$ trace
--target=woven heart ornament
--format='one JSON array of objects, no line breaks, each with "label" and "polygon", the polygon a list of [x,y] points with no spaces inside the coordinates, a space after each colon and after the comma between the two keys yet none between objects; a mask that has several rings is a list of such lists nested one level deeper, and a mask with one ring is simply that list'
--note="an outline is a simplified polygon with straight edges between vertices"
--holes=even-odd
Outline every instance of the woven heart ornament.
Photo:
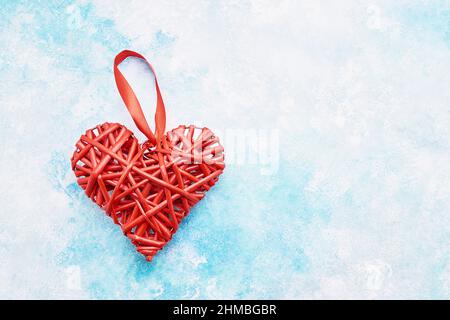
[{"label": "woven heart ornament", "polygon": [[[86,195],[101,207],[122,229],[125,234],[148,261],[171,240],[180,223],[194,205],[202,199],[207,191],[216,183],[225,168],[223,150],[218,138],[208,129],[182,125],[166,133],[165,128],[166,117],[164,105],[154,70],[141,54],[126,50],[118,54],[114,61],[114,76],[120,94],[138,129],[149,139],[141,145],[129,129],[119,123],[104,123],[86,131],[76,143],[76,149],[71,160],[71,164],[79,185],[85,190]],[[137,98],[128,82],[118,68],[119,63],[131,56],[144,60],[155,76],[156,96],[155,133],[150,129]]]}]

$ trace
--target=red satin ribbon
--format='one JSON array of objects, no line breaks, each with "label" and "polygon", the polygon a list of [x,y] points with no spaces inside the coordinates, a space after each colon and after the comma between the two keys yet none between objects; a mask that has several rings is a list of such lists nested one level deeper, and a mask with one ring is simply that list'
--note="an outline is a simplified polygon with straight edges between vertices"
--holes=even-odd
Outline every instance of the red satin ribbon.
[{"label": "red satin ribbon", "polygon": [[[166,117],[164,104],[157,81],[156,74],[152,66],[143,56],[136,52],[128,50],[124,50],[115,57],[114,64],[114,74],[117,87],[124,102],[138,129],[146,136],[151,143],[155,145],[160,142],[165,132]],[[147,122],[139,102],[134,92],[128,82],[118,68],[118,65],[130,56],[139,58],[144,60],[154,74],[157,100],[156,104],[155,123],[155,132],[156,136],[154,135]]]}]

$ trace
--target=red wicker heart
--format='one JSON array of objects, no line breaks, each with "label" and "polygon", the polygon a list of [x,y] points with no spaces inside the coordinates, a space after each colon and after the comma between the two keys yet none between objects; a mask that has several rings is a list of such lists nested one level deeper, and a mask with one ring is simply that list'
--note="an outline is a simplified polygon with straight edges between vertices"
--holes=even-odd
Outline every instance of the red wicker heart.
[{"label": "red wicker heart", "polygon": [[130,86],[117,68],[118,64],[129,56],[133,56],[146,60],[140,55],[131,51],[123,51],[116,57],[114,70],[119,91],[137,126],[150,139],[141,145],[130,130],[124,126],[116,123],[105,123],[87,131],[78,141],[71,162],[78,183],[90,198],[105,210],[107,214],[113,218],[115,223],[120,225],[124,233],[132,242],[148,261],[171,239],[182,219],[188,214],[191,207],[203,198],[205,194],[217,181],[224,168],[224,160],[223,149],[217,137],[207,128],[200,129],[193,126],[181,126],[163,135],[165,124],[165,111],[155,75],[155,81],[157,94],[156,135],[150,130],[137,100]]}]

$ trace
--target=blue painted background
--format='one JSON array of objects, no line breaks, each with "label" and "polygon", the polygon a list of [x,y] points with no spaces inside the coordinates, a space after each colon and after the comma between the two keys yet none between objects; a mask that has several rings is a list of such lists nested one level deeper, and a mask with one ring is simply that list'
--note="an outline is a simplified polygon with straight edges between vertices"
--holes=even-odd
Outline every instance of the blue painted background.
[{"label": "blue painted background", "polygon": [[[0,1],[0,298],[119,298],[130,299],[227,298],[450,298],[450,1],[175,1],[163,4],[151,1]],[[116,91],[112,73],[112,59],[123,48],[138,50],[152,61],[157,71],[168,112],[168,129],[189,122],[221,132],[238,129],[274,129],[279,138],[277,167],[271,174],[263,174],[258,166],[230,161],[221,180],[185,221],[173,240],[149,265],[134,249],[115,224],[84,196],[73,176],[69,162],[75,140],[88,128],[106,121],[118,121],[137,131]],[[139,64],[132,77],[151,89],[151,78]],[[149,114],[153,113],[151,95],[143,104]],[[224,140],[225,148],[233,149],[230,141]]]}]

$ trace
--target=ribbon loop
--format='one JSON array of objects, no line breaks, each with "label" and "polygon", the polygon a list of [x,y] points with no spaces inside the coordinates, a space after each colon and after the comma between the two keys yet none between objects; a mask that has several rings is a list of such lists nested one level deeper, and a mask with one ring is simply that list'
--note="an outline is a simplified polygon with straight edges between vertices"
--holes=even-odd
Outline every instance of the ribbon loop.
[{"label": "ribbon loop", "polygon": [[[138,128],[148,139],[151,143],[155,145],[160,142],[165,132],[166,117],[164,104],[158,84],[156,74],[152,66],[143,56],[136,52],[128,50],[123,50],[114,58],[114,71],[115,81],[120,94],[129,112]],[[130,56],[144,60],[152,72],[155,78],[156,96],[157,96],[155,118],[155,130],[156,136],[154,135],[147,122],[139,102],[135,94],[130,85],[118,68],[118,65]]]}]

